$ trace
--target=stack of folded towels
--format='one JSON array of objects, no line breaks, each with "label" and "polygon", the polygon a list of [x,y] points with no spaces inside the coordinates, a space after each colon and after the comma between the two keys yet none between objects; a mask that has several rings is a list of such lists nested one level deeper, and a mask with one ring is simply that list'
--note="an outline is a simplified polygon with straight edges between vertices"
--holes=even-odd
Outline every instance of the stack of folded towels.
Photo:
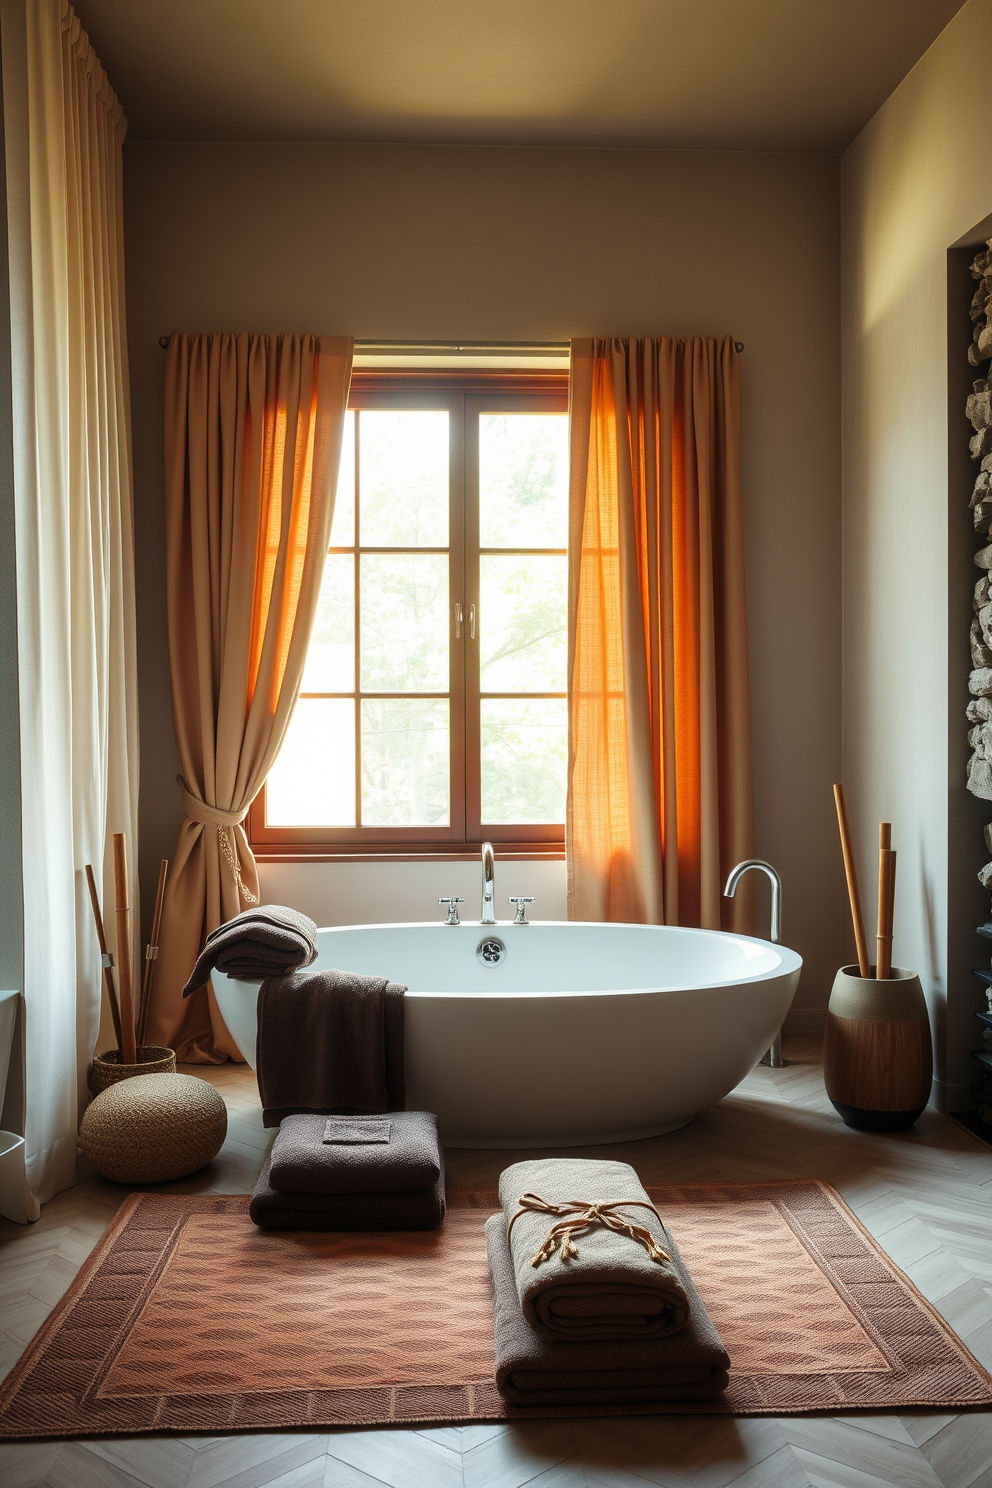
[{"label": "stack of folded towels", "polygon": [[542,1159],[515,1164],[501,1174],[499,1189],[502,1211],[486,1223],[487,1252],[494,1293],[497,1388],[509,1403],[520,1406],[617,1405],[645,1402],[707,1400],[727,1386],[729,1359],[669,1233],[629,1164],[607,1161]]},{"label": "stack of folded towels", "polygon": [[286,1116],[250,1199],[249,1212],[254,1223],[266,1229],[365,1231],[434,1229],[441,1224],[445,1210],[444,1168],[435,1115],[417,1111],[394,1111],[381,1115],[318,1115],[305,1113]]}]

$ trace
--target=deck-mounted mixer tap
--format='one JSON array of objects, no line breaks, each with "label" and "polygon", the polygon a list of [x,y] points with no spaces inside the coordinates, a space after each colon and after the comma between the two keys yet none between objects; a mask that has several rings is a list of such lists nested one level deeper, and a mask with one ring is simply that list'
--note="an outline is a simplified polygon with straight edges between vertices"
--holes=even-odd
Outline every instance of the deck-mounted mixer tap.
[{"label": "deck-mounted mixer tap", "polygon": [[481,848],[483,880],[483,889],[480,924],[495,924],[496,920],[494,908],[495,903],[494,880],[494,853],[491,843],[485,842]]}]

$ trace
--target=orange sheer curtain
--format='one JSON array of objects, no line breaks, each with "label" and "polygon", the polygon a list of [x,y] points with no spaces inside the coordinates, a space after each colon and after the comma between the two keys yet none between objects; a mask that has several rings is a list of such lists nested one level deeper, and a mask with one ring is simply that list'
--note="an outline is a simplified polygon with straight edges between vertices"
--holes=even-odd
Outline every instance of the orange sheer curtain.
[{"label": "orange sheer curtain", "polygon": [[278,754],[299,690],[327,552],[354,346],[350,339],[289,335],[174,335],[170,340],[166,363],[165,418],[167,606],[174,729],[181,766],[185,813],[168,880],[147,1041],[174,1047],[180,1059],[210,1063],[240,1058],[208,986],[182,1003],[181,992],[206,934],[258,900],[256,865],[241,824]]},{"label": "orange sheer curtain", "polygon": [[571,403],[569,775],[566,838],[570,918],[745,929],[750,912],[746,899],[722,900],[722,886],[729,867],[752,853],[753,822],[750,713],[740,480],[739,361],[731,338],[590,339],[572,343]]}]

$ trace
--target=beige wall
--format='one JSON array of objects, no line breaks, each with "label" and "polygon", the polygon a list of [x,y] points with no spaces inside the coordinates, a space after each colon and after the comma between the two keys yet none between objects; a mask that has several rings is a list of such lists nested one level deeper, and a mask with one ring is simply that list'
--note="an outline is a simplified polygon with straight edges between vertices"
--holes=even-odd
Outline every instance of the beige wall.
[{"label": "beige wall", "polygon": [[973,474],[964,448],[971,430],[963,418],[970,282],[960,257],[947,252],[992,211],[992,122],[986,102],[992,58],[992,3],[970,0],[846,153],[843,163],[844,509],[844,766],[855,817],[863,881],[872,875],[876,822],[891,818],[898,861],[895,960],[920,970],[929,989],[937,1046],[938,1102],[966,1106],[974,1025],[970,1014],[982,1001],[967,968],[988,962],[990,946],[970,933],[978,917],[988,918],[988,897],[977,888],[973,873],[983,860],[978,826],[992,816],[964,791],[966,683],[971,590],[977,575],[969,560],[975,548],[967,506]]},{"label": "beige wall", "polygon": [[[157,858],[171,853],[179,814],[169,710],[163,588],[161,494],[161,335],[175,329],[323,330],[374,338],[559,339],[588,334],[732,334],[743,340],[744,461],[757,798],[757,850],[784,874],[785,938],[807,958],[797,1006],[822,1006],[833,970],[844,956],[839,867],[829,793],[840,759],[838,162],[824,157],[614,150],[236,144],[126,145],[128,312],[134,399],[142,729],[142,862],[147,902]],[[336,919],[332,876],[326,875],[326,920]]]}]

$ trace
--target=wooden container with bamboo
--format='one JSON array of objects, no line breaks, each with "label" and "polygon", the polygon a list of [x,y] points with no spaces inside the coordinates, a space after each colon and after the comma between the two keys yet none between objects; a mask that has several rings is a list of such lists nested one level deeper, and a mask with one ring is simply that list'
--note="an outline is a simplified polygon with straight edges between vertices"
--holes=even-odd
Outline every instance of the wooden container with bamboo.
[{"label": "wooden container with bamboo", "polygon": [[932,1052],[929,1018],[925,997],[917,973],[891,965],[896,854],[891,848],[891,824],[880,823],[876,964],[870,964],[843,788],[836,784],[834,791],[859,963],[841,968],[836,975],[828,1007],[824,1041],[824,1081],[828,1097],[846,1124],[857,1129],[884,1132],[905,1130],[917,1120],[929,1100],[932,1078]]},{"label": "wooden container with bamboo", "polygon": [[[171,1048],[145,1044],[144,1031],[158,942],[168,862],[163,860],[160,871],[151,942],[148,948],[140,1026],[136,1030],[131,984],[130,907],[128,892],[125,841],[123,834],[116,834],[113,839],[119,958],[117,962],[108,949],[99,897],[92,866],[86,865],[85,872],[116,1037],[116,1047],[95,1054],[88,1075],[89,1093],[94,1097],[113,1083],[139,1075],[176,1072],[176,1055]],[[115,966],[120,980],[122,994],[119,998],[114,979]]]}]

